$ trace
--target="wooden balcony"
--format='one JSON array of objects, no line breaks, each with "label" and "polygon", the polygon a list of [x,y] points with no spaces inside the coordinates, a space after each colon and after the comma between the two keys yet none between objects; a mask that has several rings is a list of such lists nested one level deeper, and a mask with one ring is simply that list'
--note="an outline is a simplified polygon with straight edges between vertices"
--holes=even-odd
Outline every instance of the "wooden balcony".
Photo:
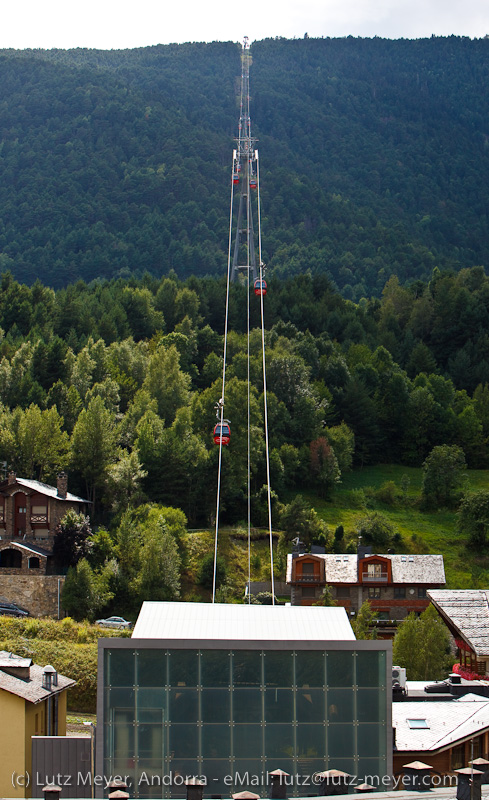
[{"label": "wooden balcony", "polygon": [[293,578],[292,583],[307,584],[319,584],[324,583],[324,579],[322,578],[320,574],[314,574],[310,575],[297,575]]},{"label": "wooden balcony", "polygon": [[48,523],[48,519],[47,514],[34,514],[36,515],[31,515],[30,520],[31,525],[39,524],[43,524],[47,525]]},{"label": "wooden balcony", "polygon": [[362,583],[388,583],[388,571],[383,571],[376,573],[368,572],[364,571],[362,574]]}]

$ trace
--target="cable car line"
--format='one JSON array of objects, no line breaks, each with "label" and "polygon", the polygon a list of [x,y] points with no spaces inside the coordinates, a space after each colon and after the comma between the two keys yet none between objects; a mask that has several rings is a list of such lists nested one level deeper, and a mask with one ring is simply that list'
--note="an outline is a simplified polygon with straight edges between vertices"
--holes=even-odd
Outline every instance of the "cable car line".
[{"label": "cable car line", "polygon": [[[251,387],[250,364],[250,295],[253,288],[254,295],[260,298],[265,440],[267,492],[272,604],[275,603],[273,564],[273,547],[271,503],[269,443],[265,342],[264,299],[267,293],[267,284],[264,278],[265,267],[262,260],[259,159],[258,152],[254,147],[256,140],[251,135],[249,80],[249,69],[251,62],[249,51],[248,37],[244,37],[241,58],[242,69],[241,74],[240,112],[237,147],[233,152],[231,179],[231,192],[224,342],[222,394],[216,406],[217,423],[213,432],[214,443],[219,446],[218,478],[217,489],[212,602],[215,602],[222,462],[222,448],[229,445],[231,440],[231,422],[224,418],[224,408],[230,283],[239,280],[246,282],[247,292],[247,492],[248,518],[248,566],[247,599],[251,603]],[[259,266],[257,271],[251,194],[256,192],[258,231],[258,258]],[[239,196],[239,202],[233,249],[233,215],[235,186]],[[242,258],[245,249],[246,259]]]}]

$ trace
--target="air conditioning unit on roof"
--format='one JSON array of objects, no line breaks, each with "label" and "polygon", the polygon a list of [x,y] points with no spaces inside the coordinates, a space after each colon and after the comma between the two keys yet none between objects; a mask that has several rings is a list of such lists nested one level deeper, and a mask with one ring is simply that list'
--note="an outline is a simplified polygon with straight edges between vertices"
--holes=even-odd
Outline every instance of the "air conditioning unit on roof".
[{"label": "air conditioning unit on roof", "polygon": [[398,666],[392,666],[392,683],[398,683],[404,689],[406,685],[406,669]]}]

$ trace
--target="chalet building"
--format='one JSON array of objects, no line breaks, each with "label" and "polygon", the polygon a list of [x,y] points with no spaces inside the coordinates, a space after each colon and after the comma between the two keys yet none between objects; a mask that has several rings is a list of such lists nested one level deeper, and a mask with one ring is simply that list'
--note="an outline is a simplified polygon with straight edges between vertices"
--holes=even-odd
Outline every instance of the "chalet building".
[{"label": "chalet building", "polygon": [[[489,751],[489,699],[473,694],[467,694],[457,700],[443,701],[438,700],[392,703],[392,722],[395,733],[394,766],[394,776],[405,774],[404,765],[418,760],[428,766],[439,775],[450,775],[474,761],[477,768],[477,759],[487,759]],[[487,770],[486,766],[481,768],[483,772]]]},{"label": "chalet building", "polygon": [[291,587],[291,605],[313,605],[321,598],[324,588],[328,585],[337,604],[344,607],[351,616],[357,613],[364,601],[368,600],[378,620],[403,620],[410,612],[421,613],[429,606],[427,590],[445,586],[445,575],[442,555],[414,555],[372,554],[369,548],[359,548],[358,554],[293,553],[288,555],[286,581]]},{"label": "chalet building", "polygon": [[7,479],[0,483],[0,574],[29,573],[34,570],[39,574],[48,574],[56,526],[70,508],[85,514],[90,502],[67,491],[67,473],[59,473],[56,488],[35,480],[18,478],[14,472],[10,472]]},{"label": "chalet building", "polygon": [[433,591],[429,590],[428,594],[431,601],[447,626],[454,638],[458,651],[458,658],[460,665],[460,675],[468,678],[480,676],[489,678],[489,590],[443,590]]}]

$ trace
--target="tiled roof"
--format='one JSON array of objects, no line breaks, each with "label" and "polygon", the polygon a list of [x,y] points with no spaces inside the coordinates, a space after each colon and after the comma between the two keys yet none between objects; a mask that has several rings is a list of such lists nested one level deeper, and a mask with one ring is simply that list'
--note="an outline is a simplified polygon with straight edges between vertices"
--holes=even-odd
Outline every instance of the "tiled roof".
[{"label": "tiled roof", "polygon": [[[65,497],[60,497],[58,494],[57,488],[36,480],[27,479],[16,477],[15,482],[20,485],[31,490],[59,500],[67,502],[90,503],[88,499],[81,498],[69,492],[67,492]],[[8,485],[5,481],[4,484],[1,488],[6,489]]]},{"label": "tiled roof", "polygon": [[429,590],[428,595],[439,612],[447,621],[473,649],[477,656],[489,656],[489,591],[483,590]]},{"label": "tiled roof", "polygon": [[[391,561],[392,567],[392,583],[445,585],[445,578],[443,556],[436,554],[395,555],[389,554],[379,554],[381,558]],[[321,554],[313,557],[324,560],[325,566],[326,584],[344,583],[358,584],[358,554]],[[286,581],[290,583],[292,575],[292,554],[289,554],[287,560],[287,574]],[[297,560],[311,555],[309,554],[297,555]],[[373,555],[366,557],[370,560],[375,556]]]},{"label": "tiled roof", "polygon": [[[58,673],[58,685],[50,691],[42,687],[42,679],[44,667],[33,663],[30,667],[30,678],[26,680],[4,672],[0,667],[0,691],[3,690],[22,698],[34,704],[41,702],[46,698],[62,691],[74,685],[77,682]],[[0,662],[5,665],[6,662],[11,667],[26,667],[26,659],[17,656],[6,651],[0,651]]]},{"label": "tiled roof", "polygon": [[299,642],[354,641],[355,637],[345,610],[338,607],[307,607],[179,602],[145,602],[143,604],[131,638],[168,640],[253,641],[295,641]]},{"label": "tiled roof", "polygon": [[[397,751],[414,752],[439,751],[479,734],[489,728],[489,700],[480,697],[470,703],[465,700],[417,702],[401,702],[392,704],[393,725],[396,729],[396,743]],[[427,727],[411,727],[408,720],[426,720]]]}]

